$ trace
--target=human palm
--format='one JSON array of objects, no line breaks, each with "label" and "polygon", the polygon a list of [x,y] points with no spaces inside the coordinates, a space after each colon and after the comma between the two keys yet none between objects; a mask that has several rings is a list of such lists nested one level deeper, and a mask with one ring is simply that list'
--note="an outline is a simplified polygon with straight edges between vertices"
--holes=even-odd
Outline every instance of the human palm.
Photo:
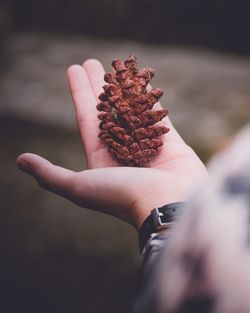
[{"label": "human palm", "polygon": [[[18,167],[36,178],[41,187],[65,197],[83,207],[90,208],[107,213],[122,219],[130,223],[138,229],[143,221],[154,207],[177,201],[185,201],[191,190],[203,180],[207,175],[205,167],[191,148],[187,146],[172,125],[167,117],[161,122],[171,129],[162,137],[164,144],[159,150],[159,154],[145,167],[137,168],[120,166],[112,157],[102,142],[98,139],[99,127],[99,121],[97,117],[96,105],[104,83],[104,70],[100,62],[96,60],[87,60],[83,66],[73,65],[68,70],[68,77],[69,85],[75,107],[76,117],[87,159],[88,169],[78,173],[56,166],[36,155],[25,153],[18,157],[17,162]],[[155,107],[160,106],[159,102]]]}]

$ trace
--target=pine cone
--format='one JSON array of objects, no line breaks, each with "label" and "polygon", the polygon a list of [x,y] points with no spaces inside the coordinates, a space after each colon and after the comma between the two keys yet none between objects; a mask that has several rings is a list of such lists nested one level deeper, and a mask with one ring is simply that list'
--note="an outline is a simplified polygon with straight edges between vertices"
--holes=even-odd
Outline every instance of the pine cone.
[{"label": "pine cone", "polygon": [[99,138],[104,141],[108,149],[119,163],[131,166],[140,166],[149,162],[151,158],[157,154],[157,150],[163,143],[159,137],[170,130],[166,127],[155,124],[163,119],[169,112],[165,109],[152,111],[153,106],[163,94],[163,93],[158,87],[147,92],[146,87],[154,75],[153,69],[145,68],[141,69],[137,67],[135,56],[129,56],[124,62],[120,60],[115,60],[112,62],[115,72],[104,74],[104,80],[108,83],[103,86],[104,92],[100,94],[99,98],[101,102],[97,105],[97,109],[102,112],[97,116],[101,120]]}]

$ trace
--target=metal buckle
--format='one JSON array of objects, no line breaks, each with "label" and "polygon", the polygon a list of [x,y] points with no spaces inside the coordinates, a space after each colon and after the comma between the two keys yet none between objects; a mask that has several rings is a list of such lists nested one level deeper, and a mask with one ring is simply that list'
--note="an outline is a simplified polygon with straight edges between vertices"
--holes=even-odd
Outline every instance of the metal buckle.
[{"label": "metal buckle", "polygon": [[172,225],[174,223],[172,222],[168,222],[166,223],[162,222],[161,218],[165,215],[163,213],[159,211],[159,208],[156,208],[151,211],[151,212],[154,224],[156,228],[156,230],[165,229]]}]

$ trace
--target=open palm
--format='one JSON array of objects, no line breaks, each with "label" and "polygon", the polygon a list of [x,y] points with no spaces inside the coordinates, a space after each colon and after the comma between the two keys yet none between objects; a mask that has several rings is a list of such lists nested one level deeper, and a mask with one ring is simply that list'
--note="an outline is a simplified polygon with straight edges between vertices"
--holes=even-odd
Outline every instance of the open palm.
[{"label": "open palm", "polygon": [[[88,170],[77,173],[54,165],[42,158],[33,154],[25,153],[18,157],[17,164],[24,171],[34,176],[42,187],[69,199],[78,205],[107,213],[122,219],[132,224],[138,229],[143,221],[154,207],[177,201],[184,201],[188,196],[191,190],[203,180],[207,175],[205,167],[191,148],[187,146],[172,125],[167,117],[161,122],[171,129],[170,132],[162,136],[164,144],[161,148],[159,154],[145,168],[122,167],[114,160],[103,143],[98,139],[99,127],[96,105],[104,83],[104,70],[100,62],[96,60],[88,60],[82,65],[73,65],[68,70],[68,80],[75,107],[77,121],[85,150],[88,166]],[[155,107],[160,106],[159,102]]]}]

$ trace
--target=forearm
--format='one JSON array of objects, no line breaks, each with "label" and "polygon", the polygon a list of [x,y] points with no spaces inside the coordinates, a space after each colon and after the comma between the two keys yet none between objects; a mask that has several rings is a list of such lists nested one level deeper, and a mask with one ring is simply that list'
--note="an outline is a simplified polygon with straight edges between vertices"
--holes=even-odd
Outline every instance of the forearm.
[{"label": "forearm", "polygon": [[142,261],[140,272],[140,283],[138,296],[135,311],[139,313],[151,312],[155,311],[157,306],[156,279],[160,261],[163,249],[164,248],[169,237],[170,230],[181,213],[184,203],[182,202],[174,202],[152,210],[150,215],[145,219],[140,228],[138,233],[139,239],[139,248],[141,253]]},{"label": "forearm", "polygon": [[167,231],[156,233],[152,234],[142,252],[141,258],[142,258],[140,270],[139,275],[139,280],[138,293],[134,309],[134,313],[149,313],[156,312],[157,304],[157,296],[156,292],[157,288],[157,283],[156,279],[158,266],[160,261],[163,248],[166,244],[169,236]]}]

